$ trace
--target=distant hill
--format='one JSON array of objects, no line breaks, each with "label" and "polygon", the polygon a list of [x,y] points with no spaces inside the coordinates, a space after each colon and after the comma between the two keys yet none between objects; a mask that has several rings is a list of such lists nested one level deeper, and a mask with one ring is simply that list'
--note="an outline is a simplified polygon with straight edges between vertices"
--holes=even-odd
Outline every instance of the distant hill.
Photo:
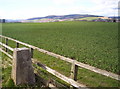
[{"label": "distant hill", "polygon": [[19,19],[15,20],[11,19],[5,19],[5,22],[9,22],[7,23],[12,22],[14,23],[15,22],[20,22],[24,19]]},{"label": "distant hill", "polygon": [[112,19],[110,18],[115,19],[113,18],[118,19],[120,20],[120,16],[116,17],[118,16],[113,16],[107,17],[95,15],[83,14],[70,14],[68,15],[51,15],[43,17],[37,17],[26,19],[15,19],[17,20],[9,19],[5,19],[5,22],[14,22],[12,23],[17,22],[51,22],[66,21],[73,21],[77,20],[82,21],[98,21],[102,19],[102,21],[106,21]]},{"label": "distant hill", "polygon": [[108,17],[111,18],[120,19],[120,16],[110,16],[112,17]]},{"label": "distant hill", "polygon": [[104,17],[102,16],[95,15],[81,14],[71,14],[69,15],[60,15],[62,16],[53,15],[42,17],[40,17],[30,18],[26,20],[31,20],[44,19],[76,19],[88,17]]},{"label": "distant hill", "polygon": [[19,20],[6,19],[5,22],[32,22],[30,23],[35,22],[41,23],[46,22],[52,22],[67,21],[107,21],[111,19],[109,18],[117,18],[115,19],[119,18],[120,18],[120,17],[116,17],[112,16],[108,18],[109,17],[100,16],[96,15],[82,14],[70,14],[68,15],[51,15],[43,17],[36,17],[22,20],[21,18],[21,20],[17,19]]}]

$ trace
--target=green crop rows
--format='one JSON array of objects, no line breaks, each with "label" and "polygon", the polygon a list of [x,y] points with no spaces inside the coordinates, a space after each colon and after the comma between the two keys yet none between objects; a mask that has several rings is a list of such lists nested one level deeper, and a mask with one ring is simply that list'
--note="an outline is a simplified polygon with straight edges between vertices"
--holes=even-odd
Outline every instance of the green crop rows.
[{"label": "green crop rows", "polygon": [[116,73],[118,73],[117,67],[118,65],[118,43],[118,32],[117,23],[113,23],[95,22],[57,22],[55,23],[9,23],[3,24],[3,35],[8,36],[27,43],[53,52],[67,57],[72,58],[84,63],[90,64],[90,65]]},{"label": "green crop rows", "polygon": [[[79,61],[96,67],[102,69],[113,72],[117,74],[119,73],[118,68],[118,23],[92,22],[91,22],[69,21],[71,22],[63,22],[43,23],[7,23],[3,24],[3,31],[2,29],[3,35],[4,35],[18,40],[38,47],[59,54]],[[109,86],[114,87],[118,85],[118,81],[110,79],[101,75],[98,75],[87,70],[79,68],[79,74],[78,78],[82,83],[92,87],[96,87],[100,86],[103,87],[107,87]],[[65,75],[69,77],[70,75],[70,65],[68,62],[68,64],[63,61],[59,61],[55,59],[44,54],[39,54],[36,50],[33,56],[45,64]],[[15,43],[12,43],[11,46],[15,47]],[[96,84],[92,83],[93,81],[97,83]]]}]

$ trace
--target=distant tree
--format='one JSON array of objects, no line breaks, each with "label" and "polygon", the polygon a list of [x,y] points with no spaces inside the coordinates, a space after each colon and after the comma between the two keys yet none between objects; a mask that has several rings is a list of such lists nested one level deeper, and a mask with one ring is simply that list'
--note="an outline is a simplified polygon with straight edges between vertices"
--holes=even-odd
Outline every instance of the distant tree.
[{"label": "distant tree", "polygon": [[116,22],[116,19],[114,17],[113,22]]},{"label": "distant tree", "polygon": [[2,22],[5,23],[5,19],[3,19]]}]

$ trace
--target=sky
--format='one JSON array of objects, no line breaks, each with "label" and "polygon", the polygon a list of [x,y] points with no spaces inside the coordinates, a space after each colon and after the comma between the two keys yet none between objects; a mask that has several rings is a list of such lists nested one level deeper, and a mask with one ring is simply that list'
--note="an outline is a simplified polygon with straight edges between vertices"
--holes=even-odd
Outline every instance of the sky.
[{"label": "sky", "polygon": [[42,17],[50,15],[60,15],[77,14],[88,14],[95,15],[110,16],[118,16],[118,11],[120,10],[120,6],[118,9],[118,3],[120,0],[0,0],[0,18],[9,19],[26,19],[36,17]]}]

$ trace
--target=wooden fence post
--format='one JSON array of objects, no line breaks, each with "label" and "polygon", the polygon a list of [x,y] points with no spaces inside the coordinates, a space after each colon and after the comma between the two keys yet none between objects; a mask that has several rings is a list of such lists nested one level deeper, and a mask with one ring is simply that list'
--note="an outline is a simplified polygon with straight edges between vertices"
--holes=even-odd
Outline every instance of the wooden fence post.
[{"label": "wooden fence post", "polygon": [[34,71],[32,67],[31,54],[29,49],[27,48],[15,48],[13,52],[13,60],[12,71],[12,75],[11,76],[13,80],[16,85],[27,84],[34,84],[35,82],[35,78]]},{"label": "wooden fence post", "polygon": [[[77,81],[77,79],[78,67],[79,66],[75,65],[75,61],[74,60],[71,66],[71,76],[70,76],[73,80]],[[75,89],[75,87],[71,86],[70,85],[70,89]]]},{"label": "wooden fence post", "polygon": [[31,54],[31,58],[33,58],[33,53],[34,49],[32,48],[30,48]]},{"label": "wooden fence post", "polygon": [[[5,44],[8,45],[8,40],[9,39],[5,38]],[[5,51],[8,52],[8,50],[9,49],[5,48]]]},{"label": "wooden fence post", "polygon": [[16,43],[16,48],[19,48],[19,43]]}]

